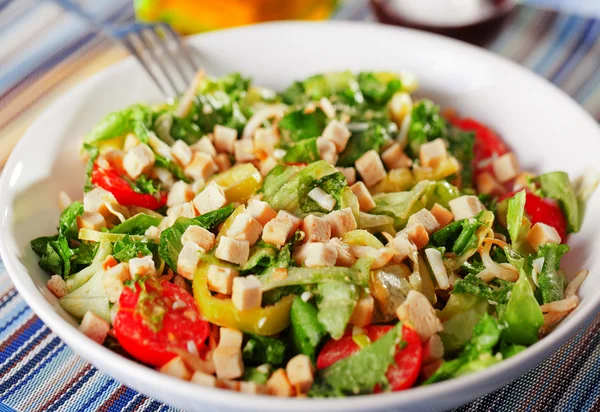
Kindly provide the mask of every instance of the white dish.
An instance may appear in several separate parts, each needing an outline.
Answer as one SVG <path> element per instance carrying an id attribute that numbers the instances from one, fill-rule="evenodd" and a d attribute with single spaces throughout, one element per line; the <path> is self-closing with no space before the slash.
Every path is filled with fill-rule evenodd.
<path id="1" fill-rule="evenodd" d="M 596 233 L 600 220 L 600 197 L 597 193 L 590 201 L 582 231 L 569 239 L 572 250 L 563 262 L 570 275 L 580 268 L 590 269 L 590 275 L 580 290 L 581 304 L 555 331 L 522 353 L 482 372 L 437 384 L 401 392 L 340 399 L 282 399 L 247 395 L 202 387 L 170 377 L 128 360 L 93 342 L 77 330 L 77 324 L 58 304 L 56 299 L 46 288 L 47 274 L 37 266 L 37 258 L 29 246 L 30 239 L 54 233 L 58 216 L 57 193 L 64 189 L 75 198 L 80 197 L 85 168 L 77 156 L 80 139 L 107 113 L 135 102 L 160 100 L 160 95 L 134 60 L 129 58 L 88 80 L 57 101 L 31 126 L 10 157 L 0 182 L 0 250 L 14 285 L 39 317 L 77 353 L 103 371 L 129 386 L 149 396 L 188 410 L 226 409 L 302 411 L 307 410 L 373 410 L 395 408 L 406 410 L 438 410 L 451 408 L 474 399 L 511 381 L 544 360 L 597 313 L 600 303 L 600 256 L 592 252 L 600 250 L 600 238 Z M 421 93 L 488 124 L 500 132 L 518 154 L 524 167 L 538 171 L 564 170 L 575 176 L 582 173 L 584 166 L 597 164 L 600 151 L 600 128 L 588 114 L 563 93 L 535 75 L 510 62 L 478 48 L 438 36 L 405 29 L 354 23 L 293 23 L 259 25 L 196 36 L 189 40 L 209 73 L 220 74 L 236 71 L 253 77 L 257 83 L 281 89 L 294 80 L 316 73 L 333 70 L 409 70 L 417 75 L 421 84 Z"/>

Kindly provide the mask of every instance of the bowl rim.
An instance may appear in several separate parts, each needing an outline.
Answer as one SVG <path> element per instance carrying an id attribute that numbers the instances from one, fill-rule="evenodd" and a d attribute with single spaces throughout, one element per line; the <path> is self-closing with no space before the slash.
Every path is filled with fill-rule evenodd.
<path id="1" fill-rule="evenodd" d="M 120 362 L 124 375 L 147 388 L 155 386 L 169 387 L 175 397 L 183 396 L 214 404 L 217 398 L 217 403 L 225 407 L 240 407 L 265 410 L 279 410 L 284 409 L 303 410 L 307 407 L 323 410 L 359 410 L 414 405 L 419 401 L 424 401 L 432 392 L 438 397 L 451 396 L 462 390 L 472 390 L 479 394 L 487 392 L 492 381 L 499 385 L 522 376 L 525 372 L 546 359 L 591 320 L 600 307 L 600 296 L 590 304 L 569 314 L 568 325 L 550 334 L 518 354 L 482 371 L 425 387 L 416 387 L 406 391 L 379 394 L 375 397 L 368 395 L 340 398 L 315 399 L 280 398 L 252 395 L 204 387 L 169 376 L 137 363 L 93 342 L 57 313 L 36 286 L 26 270 L 20 268 L 19 258 L 11 252 L 8 239 L 11 235 L 8 212 L 11 208 L 11 177 L 18 165 L 21 152 L 31 138 L 30 131 L 39 125 L 44 124 L 47 116 L 63 103 L 85 93 L 96 83 L 121 70 L 132 70 L 134 58 L 129 56 L 124 59 L 104 69 L 72 88 L 51 103 L 29 127 L 13 150 L 0 177 L 0 193 L 8 193 L 10 196 L 0 196 L 0 254 L 13 284 L 37 316 L 76 353 L 103 371 L 103 366 L 96 365 Z M 548 93 L 557 94 L 575 111 L 579 112 L 581 119 L 587 118 L 598 130 L 598 125 L 591 116 L 568 95 L 542 77 L 506 58 L 469 44 L 435 34 L 407 28 L 379 25 L 369 22 L 332 21 L 318 22 L 286 21 L 265 23 L 190 36 L 187 41 L 192 44 L 200 44 L 202 39 L 234 34 L 241 35 L 248 31 L 263 30 L 284 30 L 288 27 L 299 27 L 303 30 L 311 30 L 315 27 L 338 30 L 364 30 L 387 31 L 409 36 L 421 37 L 455 48 L 469 50 L 476 53 L 489 62 L 503 66 L 525 80 L 541 84 Z"/>

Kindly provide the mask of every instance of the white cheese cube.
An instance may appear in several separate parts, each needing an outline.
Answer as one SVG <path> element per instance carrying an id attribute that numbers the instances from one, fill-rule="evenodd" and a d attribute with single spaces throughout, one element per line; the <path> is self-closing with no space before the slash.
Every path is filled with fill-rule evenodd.
<path id="1" fill-rule="evenodd" d="M 203 191 L 198 194 L 193 200 L 193 203 L 196 209 L 200 214 L 204 214 L 218 209 L 226 205 L 227 201 L 222 187 L 220 187 L 216 182 L 211 182 L 205 187 Z"/>
<path id="2" fill-rule="evenodd" d="M 494 173 L 496 177 L 500 183 L 504 183 L 514 178 L 518 175 L 520 170 L 517 158 L 513 152 L 509 152 L 501 156 L 494 160 L 492 164 Z"/>
<path id="3" fill-rule="evenodd" d="M 279 137 L 275 129 L 271 128 L 260 128 L 255 131 L 254 136 L 254 148 L 261 151 L 267 155 L 271 155 L 279 142 Z"/>
<path id="4" fill-rule="evenodd" d="M 370 150 L 357 159 L 355 163 L 355 167 L 367 187 L 372 187 L 386 177 L 386 172 L 380 157 L 375 150 Z"/>
<path id="5" fill-rule="evenodd" d="M 227 231 L 227 236 L 239 240 L 244 240 L 249 242 L 250 246 L 254 245 L 260 237 L 263 227 L 258 220 L 257 220 L 248 213 L 239 213 L 234 219 L 231 225 Z"/>
<path id="6" fill-rule="evenodd" d="M 215 243 L 215 235 L 211 232 L 199 226 L 191 225 L 186 229 L 181 238 L 181 243 L 184 244 L 188 242 L 193 242 L 199 245 L 202 249 L 206 251 L 210 251 L 213 247 Z"/>
<path id="7" fill-rule="evenodd" d="M 167 216 L 175 219 L 179 217 L 183 217 L 192 218 L 196 217 L 198 214 L 192 202 L 187 202 L 182 204 L 178 204 L 167 209 Z"/>
<path id="8" fill-rule="evenodd" d="M 284 369 L 280 368 L 273 373 L 268 380 L 266 384 L 270 394 L 279 397 L 290 397 L 294 395 L 294 388 L 290 382 Z"/>
<path id="9" fill-rule="evenodd" d="M 299 354 L 289 360 L 286 366 L 286 374 L 291 385 L 299 389 L 301 393 L 306 393 L 311 387 L 314 381 L 314 377 L 315 369 L 309 357 L 303 354 Z"/>
<path id="10" fill-rule="evenodd" d="M 486 208 L 475 195 L 465 195 L 449 201 L 449 206 L 456 221 L 473 217 Z"/>
<path id="11" fill-rule="evenodd" d="M 333 142 L 336 147 L 338 153 L 342 152 L 345 148 L 351 135 L 346 124 L 341 122 L 337 120 L 331 120 L 327 125 L 322 133 L 322 137 L 327 140 Z"/>
<path id="12" fill-rule="evenodd" d="M 129 268 L 131 277 L 134 278 L 137 276 L 155 276 L 156 272 L 155 264 L 151 255 L 149 255 L 139 258 L 134 258 L 129 260 Z"/>
<path id="13" fill-rule="evenodd" d="M 531 245 L 533 249 L 537 252 L 540 246 L 550 243 L 561 243 L 561 238 L 557 230 L 553 227 L 543 223 L 538 222 L 530 229 L 526 236 L 527 242 Z"/>
<path id="14" fill-rule="evenodd" d="M 222 260 L 242 266 L 247 262 L 249 255 L 249 242 L 244 240 L 237 240 L 226 236 L 222 236 L 215 252 L 216 257 Z"/>
<path id="15" fill-rule="evenodd" d="M 219 336 L 219 340 L 218 347 L 232 347 L 241 350 L 242 343 L 243 339 L 243 334 L 240 330 L 224 327 L 219 328 L 220 333 Z"/>
<path id="16" fill-rule="evenodd" d="M 185 167 L 192 161 L 193 153 L 191 148 L 182 140 L 178 140 L 171 146 L 171 152 L 173 156 L 181 166 Z"/>
<path id="17" fill-rule="evenodd" d="M 319 107 L 329 119 L 333 119 L 334 118 L 336 113 L 335 109 L 330 100 L 326 97 L 322 97 L 319 101 Z"/>
<path id="18" fill-rule="evenodd" d="M 216 387 L 217 383 L 217 379 L 215 376 L 199 371 L 195 371 L 190 380 L 194 383 L 204 386 L 211 387 Z"/>
<path id="19" fill-rule="evenodd" d="M 397 308 L 397 315 L 400 321 L 410 322 L 414 329 L 420 337 L 421 342 L 425 342 L 429 338 L 443 329 L 441 321 L 437 317 L 434 309 L 431 304 L 423 294 L 412 289 L 408 294 L 406 300 Z"/>
<path id="20" fill-rule="evenodd" d="M 191 146 L 191 150 L 194 152 L 199 152 L 204 153 L 208 155 L 213 158 L 216 157 L 217 153 L 216 149 L 208 136 L 204 136 Z"/>
<path id="21" fill-rule="evenodd" d="M 123 159 L 123 168 L 129 177 L 135 180 L 142 174 L 150 171 L 154 165 L 155 159 L 154 153 L 148 145 L 144 144 L 139 145 L 134 147 L 126 153 Z"/>
<path id="22" fill-rule="evenodd" d="M 334 246 L 327 243 L 314 243 L 311 242 L 303 244 L 294 251 L 294 259 L 299 266 L 303 265 L 307 267 L 334 267 L 337 259 L 337 248 Z"/>
<path id="23" fill-rule="evenodd" d="M 213 132 L 214 138 L 214 143 L 215 147 L 218 152 L 233 153 L 234 151 L 234 144 L 237 139 L 237 130 L 229 127 L 219 125 L 215 125 Z"/>
<path id="24" fill-rule="evenodd" d="M 319 187 L 315 187 L 308 193 L 308 197 L 315 201 L 321 208 L 327 211 L 331 211 L 335 207 L 336 199 L 331 195 L 327 193 Z"/>
<path id="25" fill-rule="evenodd" d="M 80 215 L 76 217 L 76 222 L 78 229 L 85 228 L 98 231 L 105 227 L 106 227 L 106 221 L 103 215 L 98 212 L 85 212 Z"/>
<path id="26" fill-rule="evenodd" d="M 237 163 L 247 163 L 256 160 L 255 150 L 253 141 L 250 139 L 244 139 L 234 142 L 234 153 L 235 159 Z"/>
<path id="27" fill-rule="evenodd" d="M 242 311 L 260 308 L 262 300 L 262 285 L 259 279 L 253 275 L 245 277 L 235 277 L 233 281 L 232 296 L 232 302 L 238 310 Z"/>
<path id="28" fill-rule="evenodd" d="M 231 161 L 229 155 L 225 153 L 219 153 L 215 158 L 215 163 L 216 163 L 220 173 L 230 169 L 232 165 L 231 166 Z"/>
<path id="29" fill-rule="evenodd" d="M 131 279 L 129 264 L 125 261 L 105 270 L 102 276 L 102 285 L 110 302 L 114 303 L 118 301 L 124 289 L 124 281 Z"/>
<path id="30" fill-rule="evenodd" d="M 425 229 L 429 235 L 430 235 L 439 229 L 440 225 L 435 217 L 431 212 L 426 209 L 421 209 L 420 211 L 410 216 L 407 222 L 407 227 L 416 224 L 421 224 Z"/>
<path id="31" fill-rule="evenodd" d="M 66 283 L 61 276 L 57 275 L 52 275 L 50 279 L 48 280 L 47 284 L 47 288 L 59 299 L 65 296 L 69 293 Z"/>
<path id="32" fill-rule="evenodd" d="M 162 373 L 179 378 L 185 380 L 190 380 L 192 376 L 192 372 L 188 366 L 185 363 L 181 357 L 177 356 L 159 368 L 161 369 L 158 370 Z"/>
<path id="33" fill-rule="evenodd" d="M 360 210 L 364 212 L 368 212 L 373 209 L 376 205 L 369 191 L 363 182 L 358 182 L 353 185 L 350 188 L 356 197 L 359 203 Z"/>
<path id="34" fill-rule="evenodd" d="M 277 216 L 277 212 L 266 202 L 255 199 L 251 199 L 248 203 L 245 212 L 254 218 L 262 225 L 266 225 L 269 221 L 273 219 Z"/>
<path id="35" fill-rule="evenodd" d="M 353 185 L 356 181 L 356 171 L 357 170 L 352 167 L 337 167 L 336 169 L 345 176 L 347 183 L 349 186 Z"/>
<path id="36" fill-rule="evenodd" d="M 429 142 L 425 143 L 421 145 L 420 150 L 419 156 L 421 165 L 425 167 L 435 167 L 440 163 L 447 158 L 447 154 L 446 145 L 443 139 L 439 138 Z"/>
<path id="37" fill-rule="evenodd" d="M 435 203 L 431 210 L 431 214 L 434 216 L 441 228 L 445 227 L 447 225 L 452 221 L 454 217 L 450 211 L 439 204 Z"/>
<path id="38" fill-rule="evenodd" d="M 394 143 L 385 150 L 381 155 L 382 160 L 388 170 L 391 170 L 401 168 L 409 168 L 412 164 L 412 160 L 406 155 L 402 149 L 401 145 L 398 143 Z"/>
<path id="39" fill-rule="evenodd" d="M 184 174 L 194 180 L 199 180 L 201 179 L 206 180 L 214 175 L 218 170 L 218 168 L 213 158 L 209 155 L 205 153 L 201 152 L 194 152 L 192 160 L 184 169 Z"/>
<path id="40" fill-rule="evenodd" d="M 200 180 L 195 180 L 191 185 L 192 192 L 196 195 L 206 187 L 206 183 L 204 179 L 198 179 Z"/>
<path id="41" fill-rule="evenodd" d="M 167 200 L 167 206 L 170 207 L 181 204 L 191 201 L 194 197 L 194 193 L 190 185 L 184 181 L 180 180 L 173 184 L 172 188 L 169 192 Z"/>
<path id="42" fill-rule="evenodd" d="M 303 222 L 303 230 L 306 236 L 306 240 L 309 242 L 326 242 L 330 240 L 331 236 L 331 227 L 328 222 L 324 219 L 313 215 L 308 215 Z"/>
<path id="43" fill-rule="evenodd" d="M 238 271 L 232 268 L 225 267 L 214 265 L 210 265 L 207 276 L 207 283 L 209 290 L 226 295 L 231 295 L 233 283 L 233 279 L 239 275 Z"/>
<path id="44" fill-rule="evenodd" d="M 85 314 L 78 329 L 91 339 L 100 344 L 102 344 L 106 338 L 110 327 L 109 323 L 92 312 L 88 310 Z"/>
<path id="45" fill-rule="evenodd" d="M 195 272 L 199 262 L 201 253 L 206 252 L 196 243 L 192 242 L 188 242 L 183 245 L 184 246 L 179 254 L 177 264 L 177 273 L 181 276 L 189 280 L 193 280 L 194 271 Z"/>
<path id="46" fill-rule="evenodd" d="M 349 208 L 343 209 L 331 212 L 323 217 L 331 226 L 331 235 L 334 237 L 342 237 L 344 234 L 357 228 L 357 223 L 351 209 Z"/>
<path id="47" fill-rule="evenodd" d="M 167 169 L 162 167 L 154 167 L 151 172 L 151 176 L 159 181 L 163 187 L 167 189 L 171 189 L 175 182 L 173 174 Z"/>
<path id="48" fill-rule="evenodd" d="M 155 226 L 151 226 L 145 231 L 144 236 L 157 242 L 157 244 L 160 239 L 160 230 Z"/>
<path id="49" fill-rule="evenodd" d="M 338 158 L 338 154 L 336 145 L 330 140 L 328 140 L 322 137 L 318 137 L 316 141 L 318 150 L 321 158 L 327 162 L 332 165 L 336 165 Z"/>

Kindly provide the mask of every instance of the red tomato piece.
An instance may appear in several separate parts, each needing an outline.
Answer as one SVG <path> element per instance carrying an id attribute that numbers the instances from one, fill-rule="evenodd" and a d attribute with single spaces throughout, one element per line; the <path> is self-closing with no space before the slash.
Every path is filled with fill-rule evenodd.
<path id="1" fill-rule="evenodd" d="M 500 156 L 510 151 L 509 148 L 499 136 L 493 131 L 487 127 L 471 118 L 455 118 L 450 120 L 455 126 L 463 130 L 475 132 L 475 144 L 474 146 L 475 162 L 490 158 L 494 154 Z"/>
<path id="2" fill-rule="evenodd" d="M 562 242 L 566 241 L 567 222 L 565 217 L 557 202 L 552 199 L 544 198 L 538 196 L 528 191 L 527 191 L 524 209 L 530 220 L 533 225 L 538 222 L 546 224 L 555 228 L 561 237 Z M 511 192 L 499 198 L 499 202 L 512 197 L 517 192 Z"/>
<path id="3" fill-rule="evenodd" d="M 119 302 L 119 308 L 114 323 L 115 335 L 124 350 L 140 361 L 155 366 L 161 366 L 176 356 L 172 349 L 188 350 L 188 342 L 193 342 L 200 353 L 205 349 L 206 341 L 210 333 L 210 324 L 202 318 L 194 299 L 183 287 L 167 282 L 159 282 L 152 280 L 147 280 L 143 287 L 136 283 L 136 290 L 126 287 L 121 295 Z"/>
<path id="4" fill-rule="evenodd" d="M 395 356 L 395 364 L 391 365 L 386 374 L 388 380 L 393 391 L 398 391 L 412 387 L 417 379 L 419 374 L 422 360 L 422 346 L 419 338 L 416 332 L 409 326 L 403 324 L 402 331 L 402 339 L 406 344 L 404 348 L 399 348 Z M 322 369 L 327 367 L 338 361 L 347 357 L 360 350 L 360 348 L 354 341 L 350 332 L 337 341 L 332 339 L 325 344 L 317 359 L 317 368 Z M 376 341 L 391 329 L 393 326 L 383 326 L 371 325 L 364 328 L 367 335 L 371 341 Z M 375 393 L 379 391 L 379 388 L 374 388 Z"/>
<path id="5" fill-rule="evenodd" d="M 100 168 L 97 163 L 93 165 L 92 176 L 92 183 L 112 193 L 120 204 L 124 206 L 138 206 L 153 210 L 163 207 L 167 201 L 167 193 L 161 193 L 159 198 L 149 194 L 144 194 L 135 192 L 124 178 L 113 168 L 110 169 Z"/>

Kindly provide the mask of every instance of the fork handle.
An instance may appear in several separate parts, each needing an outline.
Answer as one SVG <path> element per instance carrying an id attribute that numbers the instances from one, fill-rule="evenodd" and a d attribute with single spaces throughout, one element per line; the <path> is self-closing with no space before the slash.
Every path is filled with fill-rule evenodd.
<path id="1" fill-rule="evenodd" d="M 90 13 L 79 5 L 76 1 L 70 0 L 52 0 L 62 6 L 66 10 L 71 12 L 76 15 L 86 20 L 94 29 L 110 33 L 112 31 L 110 25 L 99 19 L 94 15 Z"/>

